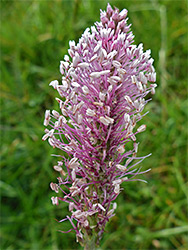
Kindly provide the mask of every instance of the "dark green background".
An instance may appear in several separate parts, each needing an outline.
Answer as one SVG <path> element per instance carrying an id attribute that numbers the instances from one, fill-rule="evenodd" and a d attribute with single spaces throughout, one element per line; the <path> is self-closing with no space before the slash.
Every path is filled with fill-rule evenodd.
<path id="1" fill-rule="evenodd" d="M 99 9 L 106 9 L 107 1 L 86 1 L 1 1 L 1 129 L 1 246 L 2 250 L 27 249 L 37 250 L 42 249 L 82 249 L 75 241 L 74 233 L 64 234 L 58 233 L 58 229 L 65 230 L 69 228 L 69 223 L 58 224 L 55 219 L 63 218 L 67 213 L 67 205 L 62 203 L 59 207 L 52 206 L 50 198 L 54 194 L 49 188 L 49 183 L 56 180 L 57 175 L 51 167 L 57 162 L 50 154 L 57 152 L 50 147 L 47 142 L 42 142 L 44 113 L 46 109 L 59 108 L 54 98 L 59 96 L 53 88 L 48 86 L 51 80 L 60 79 L 59 62 L 67 52 L 69 39 L 77 42 L 86 27 L 90 27 L 94 22 L 99 20 Z M 101 242 L 101 249 L 174 249 L 185 250 L 188 246 L 187 236 L 188 231 L 187 220 L 186 164 L 187 110 L 187 37 L 187 2 L 182 0 L 176 1 L 128 1 L 108 1 L 120 9 L 127 8 L 129 18 L 135 38 L 135 44 L 144 43 L 144 50 L 151 48 L 155 64 L 158 87 L 152 101 L 145 108 L 151 112 L 143 119 L 147 127 L 147 131 L 139 135 L 139 156 L 152 152 L 152 156 L 147 159 L 142 163 L 143 169 L 152 168 L 151 172 L 142 177 L 147 180 L 148 184 L 137 182 L 127 183 L 117 200 L 118 206 L 116 215 L 107 226 L 105 234 Z"/>

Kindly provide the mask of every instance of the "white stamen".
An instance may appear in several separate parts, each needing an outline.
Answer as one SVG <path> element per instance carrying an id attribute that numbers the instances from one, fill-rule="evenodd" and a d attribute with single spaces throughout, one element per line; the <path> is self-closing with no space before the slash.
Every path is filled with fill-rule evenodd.
<path id="1" fill-rule="evenodd" d="M 53 139 L 51 138 L 49 138 L 48 141 L 50 145 L 54 148 L 55 148 L 55 144 Z"/>
<path id="2" fill-rule="evenodd" d="M 80 86 L 77 82 L 73 82 L 70 84 L 74 87 L 79 87 Z"/>
<path id="3" fill-rule="evenodd" d="M 122 68 L 118 68 L 117 70 L 120 75 L 125 75 L 126 74 L 126 70 Z"/>
<path id="4" fill-rule="evenodd" d="M 98 202 L 98 206 L 101 210 L 106 211 L 106 209 L 99 203 Z"/>
<path id="5" fill-rule="evenodd" d="M 48 133 L 46 134 L 42 137 L 43 142 L 44 141 L 47 139 L 48 139 L 49 135 Z"/>
<path id="6" fill-rule="evenodd" d="M 66 110 L 63 108 L 62 107 L 61 111 L 64 116 L 67 116 L 68 115 Z"/>
<path id="7" fill-rule="evenodd" d="M 71 196 L 77 196 L 75 195 L 79 194 L 79 190 L 76 190 L 72 192 Z"/>
<path id="8" fill-rule="evenodd" d="M 84 94 L 88 94 L 89 92 L 89 90 L 87 86 L 85 84 L 82 88 L 82 89 L 84 93 Z"/>
<path id="9" fill-rule="evenodd" d="M 57 193 L 59 192 L 58 185 L 52 182 L 50 184 L 50 188 Z"/>
<path id="10" fill-rule="evenodd" d="M 64 149 L 69 152 L 72 151 L 72 148 L 68 146 L 65 146 Z"/>
<path id="11" fill-rule="evenodd" d="M 122 79 L 120 77 L 116 76 L 111 76 L 111 80 L 112 79 L 116 81 L 120 81 Z"/>
<path id="12" fill-rule="evenodd" d="M 61 125 L 68 123 L 67 122 L 66 118 L 62 115 L 61 115 L 58 120 L 60 126 Z"/>
<path id="13" fill-rule="evenodd" d="M 102 101 L 106 100 L 105 99 L 106 94 L 101 92 L 100 91 L 99 96 L 100 100 Z"/>
<path id="14" fill-rule="evenodd" d="M 54 131 L 54 129 L 51 129 L 48 134 L 50 138 L 51 136 L 52 138 Z"/>
<path id="15" fill-rule="evenodd" d="M 87 115 L 92 117 L 96 115 L 95 111 L 89 108 L 86 110 L 86 113 Z"/>
<path id="16" fill-rule="evenodd" d="M 69 163 L 68 167 L 72 169 L 76 169 L 81 165 L 77 162 L 76 162 L 78 159 L 74 157 L 75 158 L 72 158 L 69 162 Z"/>
<path id="17" fill-rule="evenodd" d="M 118 52 L 115 50 L 114 50 L 108 54 L 107 57 L 108 60 L 112 59 Z"/>
<path id="18" fill-rule="evenodd" d="M 51 86 L 55 89 L 57 89 L 58 84 L 59 84 L 57 80 L 54 80 L 50 82 L 49 86 Z"/>
<path id="19" fill-rule="evenodd" d="M 132 109 L 130 107 L 126 106 L 124 110 L 126 111 L 124 112 L 128 112 Z"/>
<path id="20" fill-rule="evenodd" d="M 102 107 L 104 104 L 101 102 L 93 102 L 94 105 Z"/>
<path id="21" fill-rule="evenodd" d="M 127 11 L 128 13 L 127 9 L 123 9 L 119 14 L 119 15 L 121 18 L 125 18 L 127 15 Z"/>
<path id="22" fill-rule="evenodd" d="M 133 102 L 129 96 L 127 95 L 125 96 L 124 97 L 128 104 L 132 105 L 133 103 Z"/>
<path id="23" fill-rule="evenodd" d="M 126 171 L 127 170 L 125 166 L 118 164 L 116 166 L 119 170 L 124 171 Z"/>
<path id="24" fill-rule="evenodd" d="M 141 72 L 139 74 L 140 80 L 143 84 L 147 84 L 147 79 L 144 74 L 145 73 Z"/>
<path id="25" fill-rule="evenodd" d="M 102 41 L 99 41 L 95 47 L 94 49 L 94 53 L 95 53 L 100 49 L 102 45 Z"/>
<path id="26" fill-rule="evenodd" d="M 78 114 L 77 120 L 78 124 L 81 124 L 83 118 L 81 114 Z"/>
<path id="27" fill-rule="evenodd" d="M 99 119 L 102 124 L 103 122 L 103 124 L 108 126 L 111 122 L 112 125 L 114 121 L 114 119 L 107 116 L 103 117 L 100 117 Z"/>
<path id="28" fill-rule="evenodd" d="M 90 60 L 90 62 L 93 62 L 98 56 L 96 53 Z"/>
<path id="29" fill-rule="evenodd" d="M 75 47 L 75 41 L 69 41 L 69 45 L 71 49 L 74 49 Z"/>
<path id="30" fill-rule="evenodd" d="M 76 179 L 76 174 L 75 169 L 73 169 L 71 175 L 74 182 Z"/>
<path id="31" fill-rule="evenodd" d="M 143 91 L 143 87 L 141 83 L 142 82 L 136 82 L 136 85 L 138 89 L 142 94 Z"/>
<path id="32" fill-rule="evenodd" d="M 79 63 L 78 66 L 83 69 L 85 68 L 89 68 L 89 64 L 85 62 L 81 63 Z"/>
<path id="33" fill-rule="evenodd" d="M 105 75 L 111 72 L 109 71 L 111 70 L 104 70 L 102 71 L 96 72 L 92 72 L 90 75 L 91 78 L 96 79 L 94 78 L 99 78 L 100 76 Z"/>
<path id="34" fill-rule="evenodd" d="M 113 209 L 115 210 L 117 207 L 117 203 L 115 201 L 113 204 Z"/>
<path id="35" fill-rule="evenodd" d="M 117 151 L 122 154 L 123 152 L 124 154 L 125 148 L 125 147 L 126 146 L 122 145 L 118 147 Z"/>
<path id="36" fill-rule="evenodd" d="M 129 124 L 128 128 L 127 129 L 127 133 L 130 134 L 132 133 L 133 128 L 132 124 Z"/>
<path id="37" fill-rule="evenodd" d="M 64 58 L 65 61 L 69 61 L 69 56 L 67 55 L 65 55 Z"/>
<path id="38" fill-rule="evenodd" d="M 135 84 L 136 84 L 137 80 L 135 75 L 134 75 L 132 76 L 131 77 L 132 83 Z"/>
<path id="39" fill-rule="evenodd" d="M 126 161 L 126 165 L 127 165 L 134 159 L 130 158 Z"/>
<path id="40" fill-rule="evenodd" d="M 55 110 L 52 110 L 52 114 L 56 117 L 54 118 L 59 118 L 60 114 Z"/>
<path id="41" fill-rule="evenodd" d="M 144 53 L 147 59 L 150 57 L 151 51 L 149 48 L 145 53 Z"/>
<path id="42" fill-rule="evenodd" d="M 113 181 L 112 184 L 114 185 L 121 184 L 123 182 L 119 179 L 117 179 Z"/>
<path id="43" fill-rule="evenodd" d="M 133 133 L 131 136 L 131 139 L 134 141 L 136 141 L 136 137 Z"/>
<path id="44" fill-rule="evenodd" d="M 108 211 L 107 216 L 109 217 L 113 214 L 114 210 L 115 209 L 112 209 Z"/>
<path id="45" fill-rule="evenodd" d="M 134 102 L 134 106 L 138 111 L 140 103 L 139 102 L 137 98 Z"/>
<path id="46" fill-rule="evenodd" d="M 103 54 L 104 58 L 106 58 L 107 57 L 107 53 L 105 49 L 103 47 L 101 50 Z"/>
<path id="47" fill-rule="evenodd" d="M 122 177 L 122 182 L 125 181 L 129 180 L 128 179 L 128 177 L 124 177 L 123 179 Z"/>
<path id="48" fill-rule="evenodd" d="M 63 76 L 64 74 L 64 68 L 61 60 L 59 68 L 60 70 L 60 72 Z"/>
<path id="49" fill-rule="evenodd" d="M 75 80 L 79 79 L 78 78 L 78 77 L 74 70 L 72 71 L 71 69 L 70 74 L 70 76 Z"/>
<path id="50" fill-rule="evenodd" d="M 155 88 L 157 87 L 157 84 L 150 84 L 150 87 Z"/>
<path id="51" fill-rule="evenodd" d="M 137 59 L 135 60 L 134 60 L 131 66 L 132 68 L 136 67 L 139 63 L 139 60 Z"/>
<path id="52" fill-rule="evenodd" d="M 61 86 L 64 92 L 65 91 L 66 91 L 68 87 L 68 84 L 66 80 L 62 80 L 62 86 Z"/>
<path id="53" fill-rule="evenodd" d="M 114 192 L 117 194 L 119 194 L 120 190 L 120 185 L 118 184 L 116 184 L 114 188 Z"/>
<path id="54" fill-rule="evenodd" d="M 108 82 L 111 84 L 115 84 L 120 81 L 121 81 L 121 78 L 117 76 L 112 76 L 108 78 Z"/>
<path id="55" fill-rule="evenodd" d="M 80 56 L 79 56 L 78 52 L 76 52 L 74 57 L 73 58 L 73 67 L 75 68 L 78 64 L 80 60 Z"/>
<path id="56" fill-rule="evenodd" d="M 44 125 L 44 126 L 48 126 L 49 124 L 49 122 L 51 118 L 50 117 L 50 110 L 46 110 L 45 114 Z"/>
<path id="57" fill-rule="evenodd" d="M 67 70 L 69 66 L 69 62 L 61 61 L 61 66 Z"/>
<path id="58" fill-rule="evenodd" d="M 157 84 L 152 84 L 150 85 L 151 89 L 151 94 L 155 94 L 155 89 L 157 86 Z"/>
<path id="59" fill-rule="evenodd" d="M 59 204 L 58 201 L 58 197 L 51 197 L 52 203 L 54 205 L 58 205 Z"/>
<path id="60" fill-rule="evenodd" d="M 112 90 L 113 89 L 113 85 L 110 85 L 108 88 L 108 89 L 109 94 Z"/>
<path id="61" fill-rule="evenodd" d="M 134 149 L 137 154 L 138 150 L 138 143 L 134 143 L 133 146 L 134 144 Z"/>
<path id="62" fill-rule="evenodd" d="M 112 64 L 115 68 L 120 68 L 121 67 L 121 63 L 118 61 L 114 60 L 113 59 Z"/>
<path id="63" fill-rule="evenodd" d="M 130 115 L 126 113 L 125 112 L 124 117 L 125 123 L 129 123 L 130 121 Z"/>
<path id="64" fill-rule="evenodd" d="M 142 132 L 146 130 L 146 125 L 141 125 L 137 130 L 137 132 Z"/>
<path id="65" fill-rule="evenodd" d="M 53 166 L 54 170 L 58 172 L 61 172 L 62 171 L 62 167 L 55 165 L 57 166 Z"/>
<path id="66" fill-rule="evenodd" d="M 154 95 L 155 93 L 155 88 L 151 88 L 151 94 Z"/>
<path id="67" fill-rule="evenodd" d="M 73 211 L 74 207 L 74 203 L 72 202 L 70 202 L 69 205 L 69 211 Z"/>

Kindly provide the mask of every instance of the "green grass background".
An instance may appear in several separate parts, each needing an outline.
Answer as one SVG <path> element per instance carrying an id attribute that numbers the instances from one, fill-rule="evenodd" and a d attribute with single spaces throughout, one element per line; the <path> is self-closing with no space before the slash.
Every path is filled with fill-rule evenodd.
<path id="1" fill-rule="evenodd" d="M 106 9 L 107 1 L 89 1 L 84 0 L 66 1 L 1 1 L 1 26 L 0 30 L 1 42 L 1 149 L 1 249 L 13 250 L 18 249 L 46 250 L 67 249 L 82 249 L 75 241 L 74 233 L 62 234 L 56 230 L 65 230 L 69 228 L 69 223 L 58 224 L 55 219 L 63 218 L 67 213 L 67 205 L 62 203 L 59 207 L 52 206 L 50 198 L 54 194 L 49 187 L 49 183 L 56 180 L 57 175 L 51 167 L 57 162 L 50 154 L 57 152 L 50 147 L 47 142 L 42 142 L 44 113 L 46 109 L 58 108 L 55 98 L 59 94 L 48 86 L 51 80 L 60 79 L 59 63 L 67 52 L 69 40 L 78 40 L 85 28 L 91 26 L 94 22 L 99 20 L 99 9 Z M 187 128 L 187 47 L 187 2 L 182 0 L 156 1 L 108 1 L 120 9 L 128 8 L 129 22 L 135 35 L 135 44 L 143 43 L 145 50 L 150 48 L 155 61 L 154 65 L 156 69 L 158 87 L 152 101 L 145 108 L 151 112 L 143 118 L 148 130 L 139 136 L 140 146 L 138 155 L 145 155 L 152 152 L 152 156 L 147 159 L 142 163 L 143 169 L 152 168 L 144 177 L 149 183 L 132 182 L 124 185 L 124 190 L 117 199 L 118 206 L 116 215 L 107 226 L 105 234 L 101 242 L 101 249 L 175 249 L 184 250 L 188 248 L 187 198 L 188 194 L 186 188 L 187 172 L 186 168 L 187 158 L 186 148 Z"/>

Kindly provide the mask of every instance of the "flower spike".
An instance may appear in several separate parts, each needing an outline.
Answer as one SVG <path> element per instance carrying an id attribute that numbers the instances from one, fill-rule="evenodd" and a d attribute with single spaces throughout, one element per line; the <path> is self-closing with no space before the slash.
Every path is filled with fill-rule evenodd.
<path id="1" fill-rule="evenodd" d="M 101 11 L 100 20 L 91 29 L 87 28 L 77 44 L 73 41 L 69 42 L 70 47 L 68 51 L 69 55 L 65 55 L 64 60 L 60 62 L 60 72 L 62 76 L 62 82 L 53 81 L 49 84 L 58 91 L 60 97 L 56 99 L 59 105 L 59 112 L 46 110 L 44 125 L 51 127 L 51 130 L 46 129 L 42 140 L 48 139 L 49 144 L 54 148 L 58 148 L 67 153 L 68 159 L 62 158 L 54 168 L 59 173 L 58 184 L 51 183 L 50 187 L 60 197 L 52 197 L 52 204 L 59 205 L 63 201 L 69 203 L 69 215 L 65 218 L 70 221 L 72 228 L 66 232 L 74 230 L 78 241 L 85 246 L 88 240 L 94 238 L 97 245 L 102 236 L 107 221 L 114 215 L 117 204 L 113 202 L 122 191 L 121 185 L 123 182 L 134 181 L 136 176 L 143 172 L 133 168 L 140 162 L 148 156 L 136 157 L 138 146 L 136 135 L 146 129 L 146 125 L 137 125 L 144 115 L 142 112 L 147 101 L 145 97 L 150 93 L 154 95 L 156 75 L 153 65 L 153 61 L 150 57 L 150 50 L 143 52 L 143 45 L 134 46 L 134 36 L 127 22 L 127 10 L 125 9 L 120 12 L 117 8 L 113 9 L 108 3 L 106 11 Z M 127 142 L 132 142 L 133 150 L 126 151 Z"/>

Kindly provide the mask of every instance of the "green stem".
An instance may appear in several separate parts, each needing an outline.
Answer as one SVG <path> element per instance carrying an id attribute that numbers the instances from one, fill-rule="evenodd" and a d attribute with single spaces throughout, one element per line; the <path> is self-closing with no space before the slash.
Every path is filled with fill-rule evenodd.
<path id="1" fill-rule="evenodd" d="M 92 237 L 87 236 L 86 240 L 85 238 L 84 250 L 95 250 L 96 248 L 96 241 L 95 243 L 96 239 L 95 236 L 90 236 Z"/>

